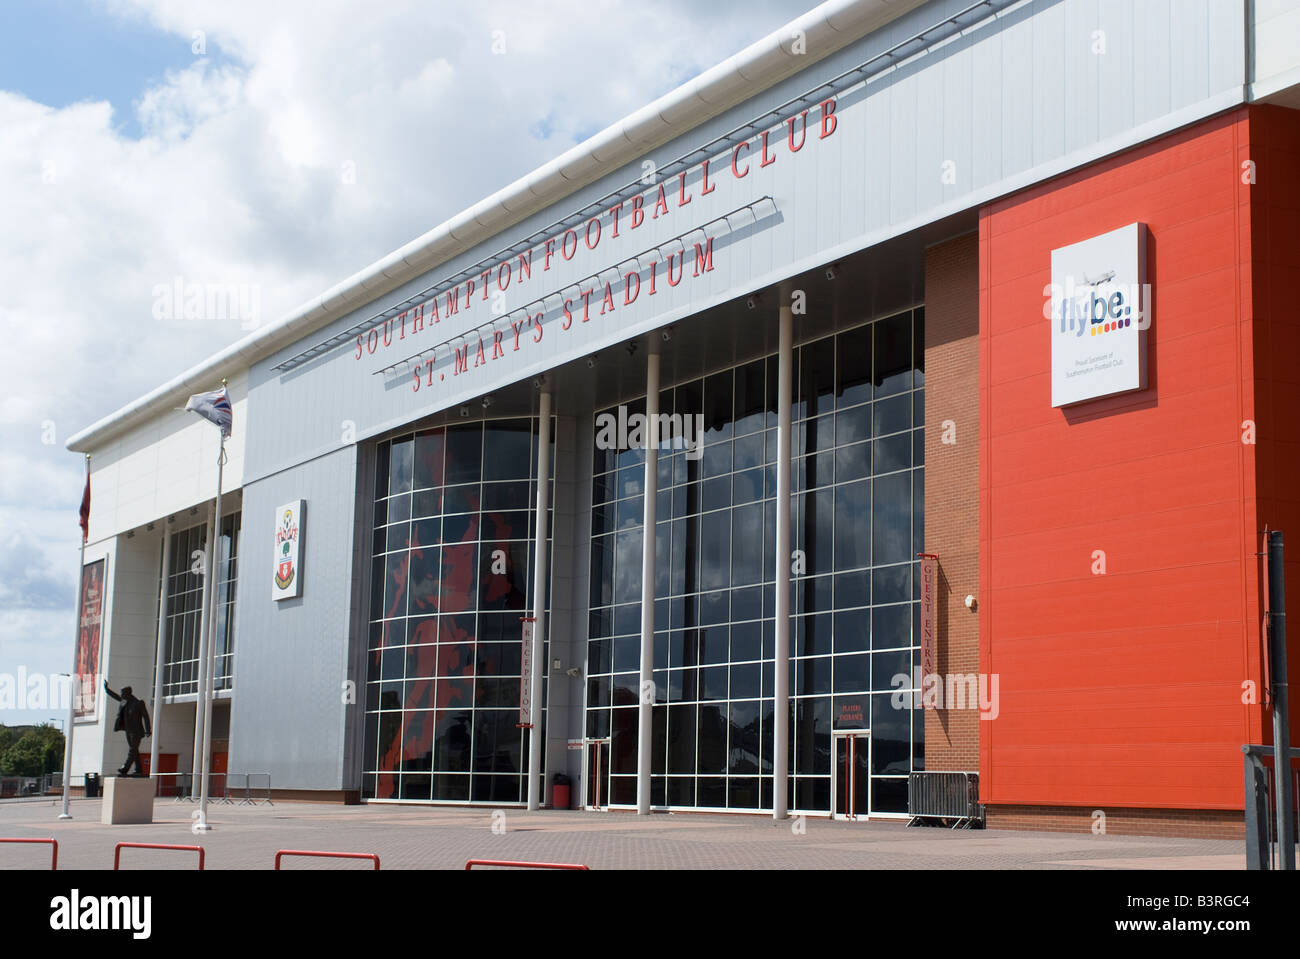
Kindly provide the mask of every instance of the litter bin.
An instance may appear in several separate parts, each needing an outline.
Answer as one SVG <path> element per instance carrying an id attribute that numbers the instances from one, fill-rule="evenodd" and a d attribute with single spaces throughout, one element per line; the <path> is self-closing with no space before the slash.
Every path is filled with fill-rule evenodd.
<path id="1" fill-rule="evenodd" d="M 100 795 L 100 786 L 101 778 L 99 774 L 91 773 L 87 773 L 84 779 L 86 798 L 98 798 Z"/>
<path id="2" fill-rule="evenodd" d="M 553 788 L 552 809 L 570 809 L 571 780 L 565 773 L 556 773 L 553 778 Z"/>

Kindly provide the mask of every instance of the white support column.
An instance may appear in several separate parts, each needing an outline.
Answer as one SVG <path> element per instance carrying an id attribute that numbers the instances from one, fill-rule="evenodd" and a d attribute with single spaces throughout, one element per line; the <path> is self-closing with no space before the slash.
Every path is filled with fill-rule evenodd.
<path id="1" fill-rule="evenodd" d="M 788 819 L 789 668 L 790 586 L 791 446 L 792 422 L 793 345 L 792 288 L 788 282 L 780 286 L 779 314 L 777 466 L 775 553 L 774 717 L 773 756 L 773 815 L 776 820 Z"/>
<path id="2" fill-rule="evenodd" d="M 169 591 L 169 573 L 171 557 L 171 528 L 165 520 L 161 523 L 163 540 L 155 666 L 155 675 L 152 706 L 152 730 L 150 750 L 150 776 L 155 782 L 155 796 L 157 791 L 159 739 L 158 735 L 161 724 L 161 704 L 163 695 L 167 618 L 167 607 Z"/>
<path id="3" fill-rule="evenodd" d="M 547 513 L 549 497 L 551 394 L 548 384 L 539 393 L 538 463 L 534 555 L 534 574 L 532 590 L 534 626 L 530 676 L 531 728 L 529 732 L 527 808 L 530 812 L 540 808 L 542 791 L 542 762 L 544 739 L 543 725 L 542 680 L 544 666 L 544 640 L 546 628 L 546 597 L 548 577 L 547 550 Z"/>
<path id="4" fill-rule="evenodd" d="M 189 799 L 193 800 L 197 795 L 201 774 L 202 746 L 206 704 L 205 699 L 208 640 L 207 624 L 215 598 L 215 569 L 217 561 L 216 543 L 218 529 L 210 507 L 204 559 L 204 580 L 199 625 L 198 673 L 196 689 L 196 710 L 193 746 L 192 776 Z"/>
<path id="5" fill-rule="evenodd" d="M 637 810 L 639 815 L 649 814 L 651 805 L 651 786 L 654 686 L 653 675 L 655 613 L 655 590 L 659 403 L 660 381 L 660 357 L 656 339 L 651 337 L 646 363 L 647 373 L 645 412 L 646 421 L 645 442 L 641 616 L 638 716 Z"/>

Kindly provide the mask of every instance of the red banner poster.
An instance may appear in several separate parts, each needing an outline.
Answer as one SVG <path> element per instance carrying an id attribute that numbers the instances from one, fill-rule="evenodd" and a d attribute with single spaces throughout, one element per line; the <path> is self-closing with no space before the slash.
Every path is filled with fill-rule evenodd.
<path id="1" fill-rule="evenodd" d="M 935 646 L 937 623 L 937 567 L 938 557 L 932 554 L 920 554 L 920 658 L 921 673 L 920 680 L 922 684 L 936 671 Z"/>
<path id="2" fill-rule="evenodd" d="M 106 558 L 83 566 L 80 592 L 78 626 L 75 655 L 76 673 L 74 684 L 74 719 L 97 719 L 102 614 L 107 564 Z"/>

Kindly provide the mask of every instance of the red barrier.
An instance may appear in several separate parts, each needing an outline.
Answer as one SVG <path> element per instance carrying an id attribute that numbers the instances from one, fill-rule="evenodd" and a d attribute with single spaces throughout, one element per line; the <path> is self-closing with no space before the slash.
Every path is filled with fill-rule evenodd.
<path id="1" fill-rule="evenodd" d="M 193 851 L 198 852 L 198 870 L 204 870 L 205 856 L 204 847 L 195 845 L 181 845 L 125 842 L 116 843 L 113 870 L 120 870 L 120 853 L 123 848 L 137 848 L 170 850 Z"/>
<path id="2" fill-rule="evenodd" d="M 485 866 L 571 870 L 589 871 L 589 867 L 583 864 L 552 863 L 542 862 L 495 860 L 476 859 L 471 859 L 464 865 L 467 871 L 476 865 Z"/>
<path id="3" fill-rule="evenodd" d="M 51 870 L 57 870 L 58 848 L 58 844 L 56 840 L 52 838 L 0 838 L 0 843 L 50 844 L 52 848 L 52 861 Z"/>
<path id="4" fill-rule="evenodd" d="M 373 861 L 375 871 L 380 869 L 380 859 L 376 854 L 301 850 L 280 850 L 276 852 L 274 870 L 281 870 L 281 857 L 292 856 L 326 858 L 365 859 Z"/>

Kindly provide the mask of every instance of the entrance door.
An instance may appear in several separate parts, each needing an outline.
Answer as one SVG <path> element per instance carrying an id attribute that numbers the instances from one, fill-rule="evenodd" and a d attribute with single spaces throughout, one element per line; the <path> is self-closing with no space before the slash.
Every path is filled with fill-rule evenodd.
<path id="1" fill-rule="evenodd" d="M 608 771 L 610 738 L 603 739 L 587 739 L 585 745 L 584 788 L 585 794 L 584 807 L 589 810 L 604 810 L 608 805 L 609 775 Z"/>
<path id="2" fill-rule="evenodd" d="M 831 786 L 833 819 L 854 820 L 868 815 L 870 810 L 870 732 L 866 730 L 837 731 L 832 734 L 834 755 L 833 759 Z"/>
<path id="3" fill-rule="evenodd" d="M 158 773 L 158 796 L 176 796 L 178 792 L 178 778 L 175 774 L 178 769 L 178 753 L 160 753 L 158 758 L 159 762 Z"/>
<path id="4" fill-rule="evenodd" d="M 226 780 L 228 753 L 224 752 L 213 752 L 212 759 L 211 774 L 209 784 L 210 796 L 219 798 L 226 796 Z"/>

